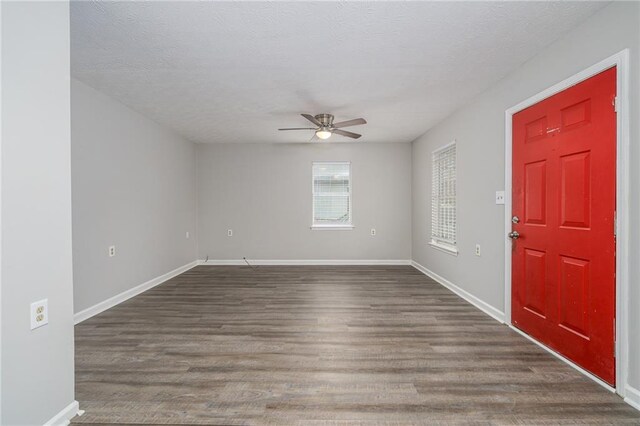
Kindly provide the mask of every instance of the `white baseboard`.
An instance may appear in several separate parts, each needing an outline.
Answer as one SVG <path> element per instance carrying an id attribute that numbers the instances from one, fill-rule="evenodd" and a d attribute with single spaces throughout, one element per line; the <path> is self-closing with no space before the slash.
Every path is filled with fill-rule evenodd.
<path id="1" fill-rule="evenodd" d="M 412 260 L 411 265 L 440 284 L 449 289 L 501 323 L 505 323 L 505 316 L 503 312 L 491 306 L 437 274 Z M 511 325 L 509 327 L 532 342 L 544 349 L 573 368 L 577 370 L 597 383 L 610 392 L 615 392 L 616 389 L 561 355 L 537 341 L 525 333 Z M 640 391 L 628 385 L 625 386 L 625 396 L 624 401 L 631 406 L 640 410 Z"/>
<path id="2" fill-rule="evenodd" d="M 162 275 L 130 289 L 79 312 L 74 315 L 74 323 L 77 324 L 127 300 L 152 288 L 198 265 L 199 261 L 195 261 L 175 269 Z"/>
<path id="3" fill-rule="evenodd" d="M 270 265 L 277 266 L 316 265 L 352 265 L 356 266 L 365 265 L 411 265 L 411 261 L 403 259 L 379 260 L 343 260 L 339 259 L 319 260 L 308 259 L 300 260 L 249 259 L 246 260 L 253 266 Z M 197 261 L 201 265 L 207 265 L 214 266 L 229 265 L 248 266 L 244 259 L 236 259 L 224 260 L 210 259 L 206 261 L 204 259 Z"/>
<path id="4" fill-rule="evenodd" d="M 587 377 L 595 382 L 610 392 L 615 393 L 616 389 L 598 377 L 586 370 L 581 367 L 569 359 L 563 356 L 549 347 L 545 345 L 526 333 L 512 325 L 509 325 L 510 328 L 516 332 L 541 348 Z"/>
<path id="5" fill-rule="evenodd" d="M 625 402 L 634 408 L 640 411 L 640 390 L 636 389 L 628 384 L 626 384 L 625 389 Z"/>
<path id="6" fill-rule="evenodd" d="M 65 426 L 70 424 L 70 420 L 74 417 L 80 413 L 79 405 L 78 401 L 74 401 L 66 407 L 53 417 L 44 424 L 44 426 Z"/>
<path id="7" fill-rule="evenodd" d="M 505 323 L 505 314 L 501 311 L 483 301 L 437 274 L 416 262 L 411 260 L 411 265 L 418 270 L 429 277 L 458 295 L 476 307 L 501 323 Z"/>

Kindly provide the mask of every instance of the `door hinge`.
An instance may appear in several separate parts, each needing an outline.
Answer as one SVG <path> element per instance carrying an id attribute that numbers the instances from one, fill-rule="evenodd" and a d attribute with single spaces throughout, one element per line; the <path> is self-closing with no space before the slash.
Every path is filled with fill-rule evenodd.
<path id="1" fill-rule="evenodd" d="M 612 103 L 614 110 L 614 112 L 618 112 L 618 98 L 617 96 L 613 98 Z"/>
<path id="2" fill-rule="evenodd" d="M 614 238 L 617 238 L 617 212 L 614 212 L 613 229 L 614 227 L 613 232 Z"/>

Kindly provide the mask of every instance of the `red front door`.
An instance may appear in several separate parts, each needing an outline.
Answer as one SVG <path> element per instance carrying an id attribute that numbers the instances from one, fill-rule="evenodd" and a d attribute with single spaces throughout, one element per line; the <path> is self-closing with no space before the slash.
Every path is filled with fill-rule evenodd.
<path id="1" fill-rule="evenodd" d="M 512 263 L 512 324 L 610 384 L 615 383 L 615 255 L 616 155 L 616 115 L 613 104 L 616 92 L 616 71 L 614 67 L 513 115 L 513 194 L 513 230 L 521 235 L 513 240 Z"/>

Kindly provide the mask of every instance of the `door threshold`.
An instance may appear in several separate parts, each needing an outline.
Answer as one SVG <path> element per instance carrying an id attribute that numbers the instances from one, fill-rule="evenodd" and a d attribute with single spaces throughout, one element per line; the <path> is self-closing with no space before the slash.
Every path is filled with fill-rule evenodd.
<path id="1" fill-rule="evenodd" d="M 557 358 L 570 366 L 612 393 L 616 393 L 616 388 L 601 379 L 564 356 L 545 345 L 523 331 L 511 324 L 507 324 L 510 328 L 537 345 Z"/>

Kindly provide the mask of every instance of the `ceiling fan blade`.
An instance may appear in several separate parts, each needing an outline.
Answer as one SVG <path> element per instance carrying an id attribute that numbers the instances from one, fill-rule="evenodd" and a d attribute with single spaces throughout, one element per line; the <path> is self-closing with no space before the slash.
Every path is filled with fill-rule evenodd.
<path id="1" fill-rule="evenodd" d="M 314 124 L 319 127 L 322 127 L 322 123 L 321 123 L 313 116 L 309 114 L 301 114 L 302 116 Z"/>
<path id="2" fill-rule="evenodd" d="M 354 119 L 337 123 L 333 124 L 334 129 L 335 128 L 341 128 L 351 126 L 366 124 L 367 123 L 365 119 L 361 118 L 356 118 L 358 119 Z"/>
<path id="3" fill-rule="evenodd" d="M 361 137 L 361 135 L 356 133 L 351 132 L 338 129 L 334 129 L 333 128 L 332 133 L 348 137 L 352 138 L 357 139 Z"/>
<path id="4" fill-rule="evenodd" d="M 283 131 L 292 130 L 316 130 L 316 128 L 281 128 L 277 130 Z"/>

